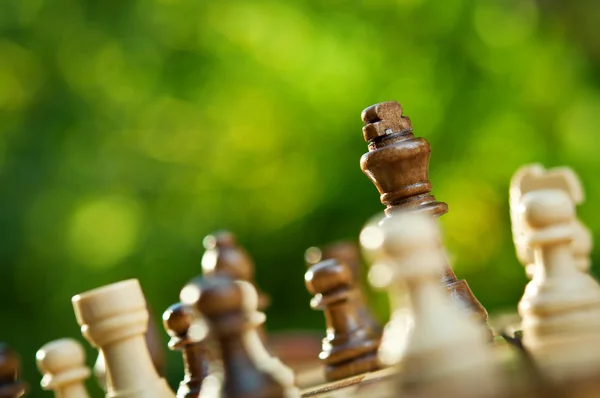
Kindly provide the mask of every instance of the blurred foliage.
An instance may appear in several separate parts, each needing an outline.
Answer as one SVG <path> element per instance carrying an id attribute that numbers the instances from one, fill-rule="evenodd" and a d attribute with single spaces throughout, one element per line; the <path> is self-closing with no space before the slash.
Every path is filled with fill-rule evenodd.
<path id="1" fill-rule="evenodd" d="M 357 162 L 366 149 L 361 133 L 360 111 L 373 103 L 393 99 L 401 101 L 418 135 L 429 139 L 433 150 L 430 173 L 436 197 L 450 204 L 450 213 L 441 218 L 456 273 L 465 278 L 487 310 L 514 309 L 526 280 L 512 248 L 507 203 L 509 177 L 520 165 L 538 160 L 547 166 L 572 165 L 586 183 L 587 201 L 579 210 L 582 219 L 598 234 L 600 215 L 589 205 L 600 201 L 597 127 L 600 123 L 598 7 L 595 2 L 426 0 L 368 1 L 215 1 L 167 0 L 147 1 L 5 0 L 0 3 L 0 200 L 1 240 L 0 335 L 24 356 L 25 378 L 37 386 L 33 355 L 44 342 L 64 336 L 80 336 L 70 305 L 71 295 L 124 278 L 139 277 L 155 316 L 177 299 L 180 286 L 199 273 L 203 236 L 220 227 L 234 231 L 256 260 L 258 284 L 274 298 L 268 321 L 270 329 L 323 328 L 322 314 L 310 311 L 303 280 L 305 248 L 345 238 L 356 239 L 364 222 L 382 209 L 375 188 L 361 172 Z M 170 355 L 170 362 L 180 367 L 178 355 Z"/>

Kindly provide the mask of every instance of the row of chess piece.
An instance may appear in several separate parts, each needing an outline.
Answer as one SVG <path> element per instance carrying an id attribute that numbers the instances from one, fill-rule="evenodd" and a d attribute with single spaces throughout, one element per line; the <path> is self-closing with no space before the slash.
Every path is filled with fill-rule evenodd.
<path id="1" fill-rule="evenodd" d="M 458 280 L 449 266 L 435 219 L 448 211 L 448 206 L 432 197 L 428 173 L 430 147 L 426 140 L 414 137 L 411 123 L 397 102 L 385 102 L 363 110 L 363 134 L 370 151 L 361 158 L 361 169 L 373 181 L 386 208 L 385 215 L 370 221 L 360 234 L 360 243 L 369 266 L 369 281 L 373 286 L 389 290 L 392 313 L 383 331 L 371 317 L 357 280 L 356 258 L 340 246 L 307 252 L 311 265 L 305 276 L 306 287 L 314 296 L 310 307 L 324 312 L 327 330 L 317 362 L 323 365 L 324 379 L 303 386 L 303 376 L 285 355 L 275 358 L 262 327 L 269 298 L 255 288 L 252 260 L 229 233 L 214 234 L 205 239 L 206 252 L 202 260 L 203 276 L 192 280 L 181 290 L 179 301 L 162 315 L 170 340 L 169 347 L 183 351 L 185 375 L 176 394 L 171 391 L 153 363 L 146 338 L 149 317 L 143 292 L 137 280 L 122 281 L 74 296 L 71 301 L 84 338 L 100 351 L 98 364 L 104 365 L 102 384 L 109 397 L 201 397 L 254 398 L 314 396 L 432 397 L 600 397 L 600 354 L 595 348 L 600 339 L 600 285 L 589 273 L 592 243 L 590 231 L 576 218 L 575 205 L 583 202 L 583 190 L 577 176 L 568 168 L 545 169 L 538 164 L 521 168 L 510 183 L 510 213 L 517 256 L 531 278 L 518 308 L 519 317 L 490 328 L 486 312 L 463 280 Z M 37 354 L 38 366 L 43 374 L 42 386 L 65 398 L 87 398 L 82 382 L 90 375 L 80 343 L 70 338 L 45 344 Z M 17 382 L 17 355 L 5 346 L 0 349 L 0 398 L 21 396 L 24 384 Z"/>
<path id="2" fill-rule="evenodd" d="M 377 252 L 376 267 L 388 267 L 388 285 L 404 283 L 413 303 L 414 328 L 410 334 L 403 323 L 400 330 L 386 329 L 388 343 L 394 340 L 406 348 L 399 361 L 383 363 L 379 358 L 382 330 L 369 314 L 351 267 L 339 258 L 348 253 L 348 246 L 331 246 L 332 257 L 312 264 L 304 276 L 307 288 L 314 296 L 311 307 L 325 312 L 328 333 L 319 356 L 324 365 L 325 380 L 333 382 L 324 386 L 312 386 L 302 391 L 297 386 L 297 378 L 293 371 L 266 349 L 262 329 L 266 317 L 258 309 L 260 300 L 257 290 L 250 280 L 239 279 L 239 275 L 252 276 L 245 266 L 249 257 L 229 233 L 210 235 L 207 240 L 216 242 L 215 247 L 206 251 L 203 260 L 204 275 L 191 281 L 180 291 L 180 302 L 169 307 L 163 314 L 164 327 L 171 338 L 169 348 L 182 350 L 186 373 L 176 393 L 177 397 L 287 397 L 314 396 L 337 388 L 336 381 L 341 381 L 338 396 L 361 395 L 360 386 L 344 390 L 344 380 L 367 373 L 376 374 L 380 380 L 374 396 L 394 396 L 410 383 L 427 381 L 428 377 L 435 376 L 434 390 L 428 387 L 427 396 L 437 396 L 439 387 L 448 388 L 451 381 L 463 391 L 467 375 L 485 383 L 477 388 L 478 394 L 496 385 L 498 380 L 487 330 L 481 324 L 453 302 L 438 279 L 445 260 L 436 223 L 426 215 L 406 213 L 387 218 L 379 225 L 368 225 L 360 236 L 370 253 Z M 140 284 L 133 278 L 76 295 L 72 299 L 76 319 L 86 340 L 98 349 L 105 373 L 101 384 L 109 397 L 171 397 L 175 396 L 157 371 L 144 335 L 148 329 L 149 314 Z M 41 347 L 36 356 L 38 367 L 43 375 L 41 386 L 64 398 L 88 398 L 84 383 L 91 373 L 85 364 L 84 348 L 77 340 L 68 338 L 53 341 Z M 0 351 L 1 374 L 12 374 L 0 388 L 10 386 L 14 398 L 24 393 L 22 383 L 17 382 L 17 356 L 5 346 Z M 462 373 L 454 370 L 457 352 L 465 355 L 471 364 L 463 364 Z M 403 383 L 396 385 L 395 374 L 402 374 Z M 432 357 L 427 353 L 432 347 L 439 352 Z"/>

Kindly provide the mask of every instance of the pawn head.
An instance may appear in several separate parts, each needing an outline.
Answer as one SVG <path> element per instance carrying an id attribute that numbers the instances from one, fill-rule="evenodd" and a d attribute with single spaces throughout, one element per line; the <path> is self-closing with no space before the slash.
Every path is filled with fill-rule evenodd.
<path id="1" fill-rule="evenodd" d="M 349 241 L 340 241 L 326 246 L 323 250 L 323 259 L 328 259 L 332 258 L 336 259 L 349 267 L 354 281 L 357 281 L 359 277 L 360 265 L 360 254 L 356 243 Z"/>
<path id="2" fill-rule="evenodd" d="M 182 336 L 186 335 L 193 321 L 193 313 L 187 306 L 181 303 L 177 303 L 172 305 L 164 312 L 162 316 L 164 328 L 171 337 Z"/>
<path id="3" fill-rule="evenodd" d="M 254 277 L 254 264 L 251 258 L 244 248 L 238 245 L 234 234 L 227 231 L 220 231 L 205 237 L 204 244 L 206 251 L 203 256 L 201 262 L 204 276 L 219 275 L 226 275 L 234 279 L 239 279 L 248 281 L 252 281 Z"/>
<path id="4" fill-rule="evenodd" d="M 532 229 L 537 229 L 559 224 L 570 223 L 575 220 L 575 213 L 574 204 L 570 197 L 566 192 L 556 189 L 550 189 L 546 190 L 539 190 L 530 192 L 522 196 L 518 211 L 526 226 Z"/>
<path id="5" fill-rule="evenodd" d="M 352 274 L 348 267 L 340 263 L 335 259 L 329 259 L 320 262 L 312 266 L 305 274 L 305 283 L 308 290 L 312 295 L 321 294 L 325 294 L 331 291 L 346 287 L 350 287 L 352 283 Z"/>
<path id="6" fill-rule="evenodd" d="M 181 303 L 177 303 L 170 306 L 162 315 L 163 323 L 165 329 L 171 338 L 167 346 L 172 350 L 180 350 L 188 344 L 202 341 L 207 337 L 208 329 L 204 320 L 191 306 Z M 199 291 L 194 293 L 194 284 L 188 284 L 187 288 L 191 290 L 189 294 L 195 297 L 199 297 Z"/>
<path id="7" fill-rule="evenodd" d="M 376 266 L 372 270 L 376 270 L 382 275 L 387 275 L 388 283 L 397 278 L 406 278 L 433 275 L 440 272 L 445 261 L 445 254 L 441 242 L 439 228 L 431 217 L 422 213 L 407 213 L 401 212 L 383 220 L 379 226 L 378 234 L 373 233 L 374 241 L 369 243 L 377 250 Z M 377 285 L 386 286 L 385 282 L 378 282 Z M 386 272 L 382 272 L 383 267 Z"/>
<path id="8" fill-rule="evenodd" d="M 42 374 L 50 374 L 54 375 L 68 370 L 85 367 L 85 353 L 83 347 L 77 340 L 66 338 L 51 342 L 45 345 L 37 351 L 36 356 L 37 367 Z"/>
<path id="9" fill-rule="evenodd" d="M 180 298 L 183 304 L 191 306 L 198 311 L 204 316 L 210 320 L 235 312 L 240 312 L 244 309 L 243 294 L 242 290 L 229 276 L 216 275 L 206 278 L 200 279 L 196 279 L 186 285 L 181 291 Z"/>

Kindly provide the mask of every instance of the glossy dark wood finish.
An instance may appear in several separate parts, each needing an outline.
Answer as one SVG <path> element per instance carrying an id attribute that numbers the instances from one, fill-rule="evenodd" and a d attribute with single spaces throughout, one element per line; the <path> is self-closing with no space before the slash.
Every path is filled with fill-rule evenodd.
<path id="1" fill-rule="evenodd" d="M 244 331 L 254 327 L 252 321 L 245 313 L 242 290 L 231 278 L 223 276 L 214 276 L 203 280 L 199 287 L 200 291 L 195 305 L 209 323 L 212 334 L 219 343 L 224 370 L 224 380 L 222 388 L 222 396 L 226 398 L 283 398 L 286 390 L 269 373 L 258 368 L 244 342 Z"/>
<path id="2" fill-rule="evenodd" d="M 356 289 L 352 287 L 352 275 L 349 267 L 342 265 L 336 259 L 328 259 L 313 265 L 304 276 L 308 291 L 315 296 L 311 302 L 311 308 L 324 311 L 327 329 L 327 336 L 323 341 L 323 350 L 319 356 L 326 365 L 325 371 L 327 380 L 331 381 L 345 378 L 378 369 L 377 351 L 379 347 L 380 339 L 360 317 L 355 304 L 356 300 Z"/>
<path id="3" fill-rule="evenodd" d="M 381 202 L 388 207 L 385 211 L 389 214 L 396 209 L 406 209 L 426 211 L 433 215 L 438 216 L 448 212 L 448 207 L 446 203 L 437 201 L 431 193 L 432 185 L 428 178 L 429 159 L 431 150 L 428 142 L 423 138 L 415 138 L 413 134 L 410 119 L 402 115 L 402 108 L 398 102 L 386 102 L 371 106 L 363 111 L 362 118 L 364 123 L 363 134 L 368 142 L 369 152 L 363 155 L 361 159 L 361 168 L 378 189 Z"/>
<path id="4" fill-rule="evenodd" d="M 251 283 L 256 287 L 259 297 L 259 311 L 264 312 L 268 307 L 270 303 L 270 299 L 268 295 L 258 289 L 255 282 L 255 264 L 252 258 L 246 250 L 238 244 L 236 236 L 229 231 L 223 230 L 212 233 L 205 237 L 203 243 L 206 251 L 202 260 L 203 275 L 207 276 L 218 275 L 226 275 L 233 279 L 246 281 Z"/>
<path id="5" fill-rule="evenodd" d="M 381 201 L 386 207 L 386 216 L 391 217 L 395 211 L 423 211 L 436 218 L 449 211 L 446 203 L 437 201 L 431 193 L 432 186 L 428 173 L 431 148 L 429 144 L 424 138 L 415 138 L 412 129 L 412 124 L 409 118 L 402 115 L 403 110 L 399 102 L 389 101 L 370 106 L 362 112 L 362 119 L 365 124 L 363 128 L 363 135 L 368 144 L 369 152 L 363 155 L 360 162 L 362 170 L 378 189 Z M 446 263 L 441 276 L 441 281 L 446 287 L 453 298 L 463 307 L 471 311 L 487 326 L 488 313 L 471 291 L 466 281 L 458 279 L 450 266 Z"/>
<path id="6" fill-rule="evenodd" d="M 316 247 L 308 249 L 306 257 L 309 267 L 323 260 L 332 259 L 336 259 L 340 264 L 348 267 L 351 273 L 351 278 L 352 288 L 356 290 L 356 297 L 354 304 L 362 324 L 367 324 L 374 334 L 381 335 L 382 329 L 380 325 L 373 316 L 368 307 L 363 290 L 362 277 L 362 271 L 363 267 L 361 262 L 360 253 L 357 244 L 351 241 L 340 241 L 324 246 L 322 250 Z"/>
<path id="7" fill-rule="evenodd" d="M 171 338 L 168 345 L 171 350 L 176 350 L 181 351 L 184 364 L 184 378 L 180 383 L 177 392 L 177 398 L 194 398 L 198 397 L 202 389 L 203 382 L 209 373 L 209 353 L 208 348 L 203 339 L 199 341 L 194 341 L 188 333 L 192 324 L 194 319 L 192 311 L 182 304 L 178 303 L 169 307 L 163 314 L 163 322 L 165 329 Z"/>

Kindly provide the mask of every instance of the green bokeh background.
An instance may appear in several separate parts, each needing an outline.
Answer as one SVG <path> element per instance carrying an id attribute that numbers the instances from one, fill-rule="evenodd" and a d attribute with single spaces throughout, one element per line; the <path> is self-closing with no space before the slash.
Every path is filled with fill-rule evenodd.
<path id="1" fill-rule="evenodd" d="M 457 274 L 465 278 L 488 311 L 514 310 L 527 278 L 514 255 L 508 217 L 508 183 L 512 174 L 521 164 L 537 161 L 549 166 L 571 165 L 585 183 L 587 202 L 579 208 L 580 217 L 597 233 L 600 217 L 593 207 L 600 199 L 598 150 L 600 117 L 600 35 L 600 3 L 539 0 L 481 1 L 456 0 L 290 1 L 216 1 L 166 0 L 148 1 L 4 0 L 0 2 L 0 282 L 0 337 L 23 354 L 24 377 L 32 386 L 31 396 L 41 396 L 33 353 L 47 341 L 66 336 L 80 337 L 69 298 L 73 295 L 120 279 L 138 277 L 158 320 L 163 309 L 177 300 L 180 287 L 199 272 L 203 237 L 215 229 L 229 228 L 255 257 L 258 284 L 274 298 L 267 315 L 270 330 L 323 328 L 322 314 L 310 311 L 303 280 L 305 248 L 345 238 L 356 239 L 363 223 L 382 209 L 376 190 L 359 169 L 359 158 L 366 150 L 361 131 L 360 111 L 375 102 L 398 99 L 412 120 L 416 135 L 427 138 L 433 147 L 430 175 L 436 197 L 448 203 L 451 211 L 442 218 L 447 246 Z M 180 376 L 180 357 L 169 353 L 169 379 L 174 384 Z M 378 314 L 386 317 L 383 303 Z"/>

